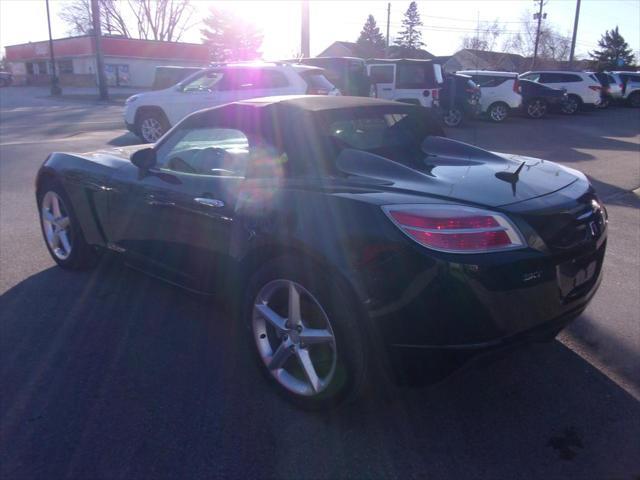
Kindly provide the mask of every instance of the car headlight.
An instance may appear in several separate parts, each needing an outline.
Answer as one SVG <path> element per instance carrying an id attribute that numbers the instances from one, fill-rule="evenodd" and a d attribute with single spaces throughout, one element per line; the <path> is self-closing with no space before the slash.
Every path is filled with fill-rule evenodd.
<path id="1" fill-rule="evenodd" d="M 129 97 L 125 100 L 125 104 L 127 104 L 131 103 L 135 101 L 139 98 L 139 95 L 134 95 L 130 97 Z"/>

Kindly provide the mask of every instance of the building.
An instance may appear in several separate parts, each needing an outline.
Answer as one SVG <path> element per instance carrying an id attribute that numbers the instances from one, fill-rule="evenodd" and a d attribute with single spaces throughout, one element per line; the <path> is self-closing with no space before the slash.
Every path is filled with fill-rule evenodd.
<path id="1" fill-rule="evenodd" d="M 135 39 L 113 36 L 103 36 L 101 39 L 106 75 L 109 85 L 143 88 L 152 86 L 156 66 L 205 66 L 209 60 L 209 53 L 206 45 L 196 44 Z M 88 35 L 53 40 L 57 72 L 62 86 L 93 86 L 97 84 L 96 56 L 93 36 Z M 6 59 L 13 74 L 14 84 L 44 85 L 49 83 L 51 70 L 49 46 L 49 41 L 40 41 L 6 47 Z"/>
<path id="2" fill-rule="evenodd" d="M 532 69 L 533 58 L 521 56 L 523 55 L 501 52 L 476 50 L 472 49 L 463 49 L 450 56 L 437 57 L 434 59 L 441 64 L 446 72 L 451 73 L 462 70 L 487 70 L 516 72 L 521 73 Z M 557 70 L 565 70 L 569 69 L 569 62 L 550 59 L 538 58 L 536 62 L 536 69 Z M 575 70 L 588 70 L 591 63 L 587 60 L 575 60 L 572 69 Z"/>
<path id="3" fill-rule="evenodd" d="M 335 41 L 328 47 L 317 55 L 317 57 L 346 57 L 369 58 L 379 58 L 384 56 L 384 51 L 378 52 L 362 51 L 361 47 L 355 42 Z M 433 59 L 434 57 L 430 52 L 420 49 L 412 55 L 406 55 L 401 48 L 392 44 L 389 48 L 389 58 L 403 58 L 426 59 Z"/>

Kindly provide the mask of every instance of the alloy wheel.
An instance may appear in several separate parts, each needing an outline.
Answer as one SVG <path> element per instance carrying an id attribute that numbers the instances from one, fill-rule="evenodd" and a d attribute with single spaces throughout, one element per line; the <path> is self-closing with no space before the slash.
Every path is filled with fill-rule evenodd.
<path id="1" fill-rule="evenodd" d="M 69 213 L 59 195 L 52 191 L 48 191 L 44 196 L 41 205 L 41 219 L 47 243 L 54 255 L 60 260 L 67 260 L 71 254 L 72 248 L 71 223 Z"/>
<path id="2" fill-rule="evenodd" d="M 255 300 L 252 315 L 252 329 L 259 354 L 272 377 L 282 386 L 293 393 L 307 397 L 313 397 L 323 392 L 330 384 L 335 374 L 337 361 L 337 351 L 334 333 L 327 315 L 316 297 L 301 285 L 291 280 L 279 279 L 267 283 L 258 293 Z"/>
<path id="3" fill-rule="evenodd" d="M 574 114 L 578 109 L 578 102 L 575 98 L 569 97 L 566 102 L 562 105 L 562 112 L 566 114 Z"/>
<path id="4" fill-rule="evenodd" d="M 527 114 L 532 118 L 539 118 L 543 117 L 546 113 L 547 108 L 545 102 L 539 100 L 535 100 L 527 105 Z"/>
<path id="5" fill-rule="evenodd" d="M 157 119 L 152 117 L 148 117 L 143 120 L 141 124 L 140 130 L 144 140 L 150 143 L 155 143 L 163 134 L 163 128 L 161 123 Z"/>
<path id="6" fill-rule="evenodd" d="M 453 108 L 454 109 L 449 109 L 443 117 L 444 124 L 450 127 L 456 127 L 461 123 L 462 119 L 462 114 L 460 110 Z"/>
<path id="7" fill-rule="evenodd" d="M 496 122 L 501 122 L 506 119 L 506 118 L 508 114 L 507 108 L 505 105 L 499 104 L 498 105 L 494 105 L 491 109 L 490 114 L 491 119 Z"/>

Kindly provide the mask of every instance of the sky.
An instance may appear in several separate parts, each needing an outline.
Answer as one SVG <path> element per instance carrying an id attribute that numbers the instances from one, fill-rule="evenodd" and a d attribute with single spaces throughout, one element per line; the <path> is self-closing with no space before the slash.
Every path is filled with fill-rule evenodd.
<path id="1" fill-rule="evenodd" d="M 534 10 L 535 0 L 421 0 L 418 4 L 424 26 L 422 31 L 427 50 L 436 55 L 449 55 L 460 49 L 462 36 L 473 33 L 477 26 L 496 19 L 511 33 L 519 31 L 523 12 Z M 265 60 L 291 57 L 300 51 L 300 2 L 296 0 L 246 0 L 224 1 L 192 0 L 196 8 L 196 16 L 205 17 L 211 5 L 232 10 L 263 30 L 264 37 L 262 52 Z M 382 32 L 385 33 L 387 1 L 371 0 L 350 1 L 342 0 L 310 0 L 311 34 L 311 54 L 316 55 L 335 40 L 355 41 L 368 14 L 374 15 Z M 593 50 L 604 31 L 619 26 L 620 31 L 636 54 L 640 51 L 640 0 L 582 0 L 576 50 L 577 56 L 586 56 L 589 50 Z M 48 39 L 45 0 L 0 0 L 0 47 Z M 548 0 L 545 9 L 547 19 L 561 34 L 571 37 L 576 0 Z M 68 36 L 68 27 L 57 17 L 66 0 L 50 0 L 53 37 L 58 38 Z M 410 1 L 392 1 L 390 28 L 392 38 L 400 28 L 400 22 Z M 196 25 L 184 35 L 183 40 L 200 43 L 200 25 Z"/>

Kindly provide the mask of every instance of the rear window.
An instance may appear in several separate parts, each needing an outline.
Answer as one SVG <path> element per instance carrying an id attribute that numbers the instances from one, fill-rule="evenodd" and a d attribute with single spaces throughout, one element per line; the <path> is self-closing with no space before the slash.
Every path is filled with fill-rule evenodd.
<path id="1" fill-rule="evenodd" d="M 444 135 L 437 121 L 424 109 L 417 107 L 395 108 L 365 108 L 352 111 L 339 110 L 323 112 L 320 129 L 323 137 L 330 139 L 334 149 L 333 158 L 337 157 L 342 149 L 349 148 L 366 151 L 406 164 L 411 164 L 415 156 L 422 158 L 421 145 L 424 139 L 430 135 Z"/>
<path id="2" fill-rule="evenodd" d="M 475 82 L 478 86 L 487 88 L 490 87 L 496 87 L 511 79 L 508 77 L 499 76 L 481 75 L 477 75 L 473 77 Z"/>
<path id="3" fill-rule="evenodd" d="M 397 64 L 397 76 L 396 87 L 399 89 L 423 89 L 436 87 L 437 83 L 435 78 L 433 66 L 430 64 L 426 65 L 418 64 Z"/>
<path id="4" fill-rule="evenodd" d="M 301 73 L 301 76 L 307 84 L 308 88 L 308 93 L 323 94 L 327 94 L 332 91 L 335 87 L 325 76 L 322 71 L 318 70 L 314 70 L 310 71 Z"/>

